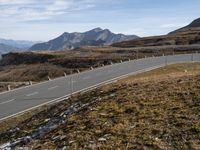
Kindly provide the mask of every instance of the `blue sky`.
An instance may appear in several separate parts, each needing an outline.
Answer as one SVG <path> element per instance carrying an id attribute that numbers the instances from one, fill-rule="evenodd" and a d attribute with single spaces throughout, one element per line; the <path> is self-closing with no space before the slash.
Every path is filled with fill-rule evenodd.
<path id="1" fill-rule="evenodd" d="M 27 40 L 46 41 L 56 37 L 65 32 L 74 32 L 76 31 L 81 32 L 89 30 L 96 27 L 107 28 L 116 33 L 132 34 L 136 34 L 140 36 L 147 36 L 164 34 L 188 24 L 193 20 L 200 17 L 200 0 L 104 0 L 106 1 L 100 0 L 0 0 L 0 37 L 5 38 L 21 40 Z"/>

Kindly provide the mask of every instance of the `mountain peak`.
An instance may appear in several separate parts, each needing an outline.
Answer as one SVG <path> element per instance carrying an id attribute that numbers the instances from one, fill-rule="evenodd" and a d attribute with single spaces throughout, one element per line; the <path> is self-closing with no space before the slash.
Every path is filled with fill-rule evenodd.
<path id="1" fill-rule="evenodd" d="M 139 37 L 134 35 L 130 36 L 125 36 L 127 35 L 120 36 L 122 35 L 112 33 L 110 30 L 106 29 L 103 30 L 102 28 L 94 28 L 96 29 L 88 30 L 90 31 L 80 33 L 80 32 L 67 33 L 67 32 L 64 33 L 60 36 L 47 42 L 33 45 L 30 49 L 31 50 L 60 50 L 80 47 L 83 46 L 96 46 L 109 45 L 113 43 L 122 41 L 131 40 Z"/>
<path id="2" fill-rule="evenodd" d="M 105 29 L 102 31 L 107 32 L 112 32 L 108 29 Z"/>
<path id="3" fill-rule="evenodd" d="M 70 34 L 68 32 L 64 32 L 61 36 L 64 36 Z"/>
<path id="4" fill-rule="evenodd" d="M 99 27 L 97 28 L 95 28 L 90 31 L 99 32 L 103 31 L 103 29 Z"/>

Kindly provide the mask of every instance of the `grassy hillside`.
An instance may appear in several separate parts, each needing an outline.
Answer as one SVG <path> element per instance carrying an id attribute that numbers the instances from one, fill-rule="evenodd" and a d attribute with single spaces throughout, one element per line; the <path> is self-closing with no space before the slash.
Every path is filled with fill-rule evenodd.
<path id="1" fill-rule="evenodd" d="M 191 63 L 189 64 L 182 64 L 174 65 L 152 71 L 127 78 L 118 82 L 72 98 L 50 107 L 46 107 L 38 113 L 25 115 L 1 124 L 1 130 L 0 139 L 1 143 L 10 139 L 15 139 L 22 136 L 29 135 L 37 128 L 47 123 L 49 119 L 58 117 L 73 103 L 85 104 L 94 101 L 90 105 L 81 109 L 77 112 L 67 117 L 66 122 L 40 139 L 33 141 L 26 146 L 36 149 L 56 149 L 64 147 L 68 149 L 199 149 L 200 145 L 200 124 L 199 120 L 200 112 L 200 63 Z M 5 132 L 9 127 L 9 123 L 12 127 L 13 120 L 17 124 L 18 130 L 11 132 Z"/>
<path id="2" fill-rule="evenodd" d="M 96 68 L 94 67 L 99 67 L 103 65 L 107 65 L 111 63 L 111 62 L 115 63 L 121 60 L 127 61 L 129 59 L 144 58 L 145 56 L 149 57 L 153 56 L 160 56 L 164 54 L 169 55 L 175 54 L 196 52 L 200 51 L 200 46 L 197 45 L 193 46 L 161 46 L 153 47 L 131 48 L 123 48 L 105 47 L 101 48 L 93 47 L 87 47 L 78 49 L 71 51 L 61 51 L 53 52 L 47 51 L 33 52 L 29 52 L 11 53 L 4 55 L 2 60 L 0 62 L 0 81 L 9 82 L 16 82 L 33 81 L 37 82 L 39 81 L 48 80 L 48 76 L 51 78 L 59 77 L 64 75 L 64 71 L 67 74 L 76 73 L 78 68 L 81 71 L 87 70 L 91 67 Z"/>
<path id="3" fill-rule="evenodd" d="M 170 34 L 166 35 L 160 36 L 147 37 L 134 40 L 127 41 L 116 43 L 115 43 L 111 46 L 116 47 L 141 47 L 156 46 L 160 46 L 177 45 L 187 45 L 200 44 L 200 28 L 192 28 L 190 29 L 184 30 L 181 32 L 174 32 Z"/>

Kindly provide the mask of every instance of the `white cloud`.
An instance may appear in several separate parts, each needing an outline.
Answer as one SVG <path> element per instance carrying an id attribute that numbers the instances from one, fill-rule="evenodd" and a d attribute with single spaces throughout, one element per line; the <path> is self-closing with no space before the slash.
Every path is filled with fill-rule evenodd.
<path id="1" fill-rule="evenodd" d="M 92 7 L 95 7 L 95 0 L 45 0 L 41 1 L 37 0 L 0 0 L 0 20 L 1 20 L 6 17 L 10 17 L 17 20 L 23 21 L 38 20 L 49 19 L 54 16 L 61 15 L 66 13 L 75 11 L 80 10 L 88 9 Z"/>

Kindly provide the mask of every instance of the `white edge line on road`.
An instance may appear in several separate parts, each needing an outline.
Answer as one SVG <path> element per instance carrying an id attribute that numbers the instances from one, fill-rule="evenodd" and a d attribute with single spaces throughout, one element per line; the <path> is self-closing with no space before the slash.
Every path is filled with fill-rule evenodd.
<path id="1" fill-rule="evenodd" d="M 15 100 L 16 99 L 10 99 L 12 100 L 5 101 L 0 103 L 0 105 L 2 105 L 8 103 L 9 103 Z"/>
<path id="2" fill-rule="evenodd" d="M 71 94 L 66 95 L 44 103 L 30 108 L 23 111 L 17 113 L 0 119 L 0 121 L 14 117 L 24 113 L 40 107 L 46 105 L 54 104 L 55 103 L 60 102 L 67 99 L 72 95 L 83 92 L 86 92 L 98 87 L 103 86 L 103 85 L 115 82 L 121 79 L 123 79 L 129 76 L 134 75 L 141 73 L 150 71 L 156 69 L 166 66 L 165 64 L 161 64 L 161 65 L 156 66 L 140 70 L 130 73 L 114 78 L 106 81 L 104 81 L 95 85 L 83 89 L 75 92 Z M 167 66 L 173 64 L 185 63 L 189 63 L 200 62 L 198 61 L 179 61 L 181 62 L 172 63 L 168 63 Z"/>
<path id="3" fill-rule="evenodd" d="M 62 79 L 66 78 L 71 76 L 74 77 L 78 74 L 77 73 L 75 74 L 70 75 L 57 78 L 53 79 L 49 81 L 50 80 L 45 81 L 35 84 L 22 87 L 14 89 L 13 89 L 10 91 L 0 92 L 0 95 L 15 91 L 22 90 L 20 89 L 25 89 L 27 88 L 36 86 L 44 83 L 51 82 Z M 121 64 L 123 63 L 114 63 L 116 64 L 107 65 L 103 67 L 96 68 L 92 70 L 88 70 L 80 73 L 82 74 L 98 70 L 104 69 L 112 66 L 116 66 Z M 129 61 L 124 61 L 123 64 L 127 64 L 126 63 L 138 61 L 143 59 L 147 59 L 159 57 L 167 57 L 165 56 L 154 56 L 156 57 L 152 57 L 142 58 L 136 59 Z M 195 54 L 197 53 L 193 53 L 191 54 L 183 54 L 169 55 L 166 56 L 175 56 L 184 55 L 182 56 Z M 199 54 L 198 52 L 197 54 Z"/>

